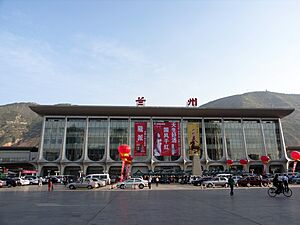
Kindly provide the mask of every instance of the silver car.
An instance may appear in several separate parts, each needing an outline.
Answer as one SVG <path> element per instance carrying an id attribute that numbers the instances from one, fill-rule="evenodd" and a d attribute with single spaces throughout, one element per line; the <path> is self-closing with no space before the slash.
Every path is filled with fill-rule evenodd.
<path id="1" fill-rule="evenodd" d="M 117 184 L 117 188 L 118 187 L 122 189 L 129 188 L 136 188 L 138 187 L 139 189 L 143 189 L 143 188 L 148 186 L 148 181 L 146 181 L 140 178 L 133 178 L 126 180 L 122 182 L 120 182 Z"/>
<path id="2" fill-rule="evenodd" d="M 206 186 L 207 187 L 214 187 L 218 186 L 227 187 L 228 185 L 228 179 L 224 177 L 215 177 L 210 180 L 204 181 L 203 181 L 202 185 Z"/>
<path id="3" fill-rule="evenodd" d="M 93 181 L 88 180 L 86 181 L 78 181 L 67 184 L 67 186 L 66 187 L 70 189 L 74 189 L 73 190 L 77 188 L 86 188 L 91 189 L 96 187 L 96 183 Z"/>

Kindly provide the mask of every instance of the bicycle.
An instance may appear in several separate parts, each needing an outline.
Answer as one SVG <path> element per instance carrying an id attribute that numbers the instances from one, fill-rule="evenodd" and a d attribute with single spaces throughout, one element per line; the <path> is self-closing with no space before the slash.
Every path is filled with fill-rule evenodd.
<path id="1" fill-rule="evenodd" d="M 268 190 L 268 195 L 271 197 L 275 197 L 276 195 L 280 195 L 281 193 L 285 196 L 287 197 L 291 197 L 292 195 L 292 190 L 289 188 L 281 188 L 281 191 L 279 192 L 277 192 L 277 188 L 275 187 L 270 187 Z"/>

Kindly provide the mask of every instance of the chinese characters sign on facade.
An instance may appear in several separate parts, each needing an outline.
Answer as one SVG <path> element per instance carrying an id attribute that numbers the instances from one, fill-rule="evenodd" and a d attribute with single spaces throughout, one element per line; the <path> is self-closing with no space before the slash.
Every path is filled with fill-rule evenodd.
<path id="1" fill-rule="evenodd" d="M 138 97 L 137 101 L 136 99 L 135 102 L 136 100 L 136 105 L 139 106 L 144 106 L 146 101 L 147 100 L 143 97 Z"/>
<path id="2" fill-rule="evenodd" d="M 180 135 L 179 122 L 157 122 L 153 124 L 153 136 L 154 146 L 153 148 L 155 157 L 156 156 L 179 156 L 180 154 Z"/>
<path id="3" fill-rule="evenodd" d="M 191 107 L 190 106 L 196 107 L 197 105 L 197 98 L 189 98 L 187 102 L 187 106 Z"/>
<path id="4" fill-rule="evenodd" d="M 147 122 L 137 122 L 134 124 L 135 134 L 135 141 L 134 156 L 146 156 L 147 136 Z"/>

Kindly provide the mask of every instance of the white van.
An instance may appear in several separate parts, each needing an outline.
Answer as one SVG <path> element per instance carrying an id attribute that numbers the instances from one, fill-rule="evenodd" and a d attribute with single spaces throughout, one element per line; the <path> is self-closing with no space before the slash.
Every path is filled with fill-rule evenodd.
<path id="1" fill-rule="evenodd" d="M 232 174 L 222 173 L 224 174 L 219 174 L 215 177 L 221 177 L 230 178 L 228 177 L 232 176 Z"/>
<path id="2" fill-rule="evenodd" d="M 106 184 L 110 184 L 111 182 L 111 180 L 109 174 L 90 174 L 85 177 L 91 179 L 93 178 L 96 178 L 100 180 L 105 180 Z"/>

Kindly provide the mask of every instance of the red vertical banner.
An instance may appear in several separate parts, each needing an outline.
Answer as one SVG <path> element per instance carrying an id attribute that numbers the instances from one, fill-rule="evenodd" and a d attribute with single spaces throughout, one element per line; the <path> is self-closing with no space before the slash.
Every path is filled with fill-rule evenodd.
<path id="1" fill-rule="evenodd" d="M 134 156 L 146 156 L 147 154 L 146 148 L 147 144 L 146 142 L 147 138 L 147 122 L 135 122 L 134 126 L 135 132 L 135 143 L 134 152 Z"/>
<path id="2" fill-rule="evenodd" d="M 153 138 L 154 144 L 153 151 L 155 156 L 179 156 L 180 154 L 180 137 L 179 122 L 155 122 L 153 125 Z"/>

